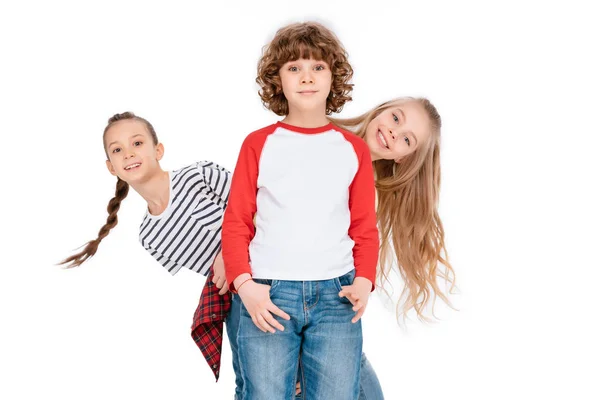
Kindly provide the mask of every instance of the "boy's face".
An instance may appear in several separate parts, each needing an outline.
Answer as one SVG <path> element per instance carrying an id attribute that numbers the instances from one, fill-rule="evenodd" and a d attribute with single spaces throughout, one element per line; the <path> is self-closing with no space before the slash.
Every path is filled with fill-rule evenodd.
<path id="1" fill-rule="evenodd" d="M 282 66 L 279 71 L 283 92 L 289 105 L 289 110 L 308 111 L 312 111 L 322 108 L 325 112 L 326 105 L 326 101 L 331 89 L 332 77 L 331 71 L 326 62 L 312 59 L 300 59 L 293 61 L 289 61 Z"/>

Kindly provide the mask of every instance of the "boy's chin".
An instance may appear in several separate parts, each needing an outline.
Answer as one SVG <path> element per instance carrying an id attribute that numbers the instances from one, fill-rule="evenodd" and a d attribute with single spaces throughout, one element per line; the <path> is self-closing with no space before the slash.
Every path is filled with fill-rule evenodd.
<path id="1" fill-rule="evenodd" d="M 303 101 L 297 103 L 295 108 L 302 111 L 306 112 L 310 112 L 321 111 L 325 112 L 326 107 L 326 103 L 321 102 L 309 101 Z"/>

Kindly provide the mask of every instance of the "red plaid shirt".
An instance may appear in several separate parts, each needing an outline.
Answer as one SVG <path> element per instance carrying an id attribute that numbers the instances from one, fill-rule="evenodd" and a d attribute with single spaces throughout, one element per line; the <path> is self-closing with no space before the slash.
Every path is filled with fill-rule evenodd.
<path id="1" fill-rule="evenodd" d="M 201 351 L 214 374 L 217 381 L 219 377 L 223 336 L 223 326 L 225 318 L 231 307 L 231 293 L 228 292 L 224 295 L 219 295 L 219 289 L 212 281 L 214 275 L 211 267 L 211 271 L 206 280 L 200 299 L 199 304 L 194 314 L 193 323 L 191 329 L 191 336 Z"/>

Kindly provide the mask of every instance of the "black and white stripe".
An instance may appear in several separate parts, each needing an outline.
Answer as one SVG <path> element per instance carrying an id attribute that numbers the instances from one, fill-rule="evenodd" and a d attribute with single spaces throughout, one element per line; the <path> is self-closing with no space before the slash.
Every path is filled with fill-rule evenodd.
<path id="1" fill-rule="evenodd" d="M 207 161 L 203 161 L 175 171 L 171 172 L 171 181 L 170 204 L 162 214 L 154 216 L 147 212 L 140 226 L 139 239 L 146 250 L 173 275 L 183 267 L 207 275 L 212 264 L 221 247 L 221 227 L 224 210 L 227 204 L 231 180 L 231 173 L 217 164 Z"/>

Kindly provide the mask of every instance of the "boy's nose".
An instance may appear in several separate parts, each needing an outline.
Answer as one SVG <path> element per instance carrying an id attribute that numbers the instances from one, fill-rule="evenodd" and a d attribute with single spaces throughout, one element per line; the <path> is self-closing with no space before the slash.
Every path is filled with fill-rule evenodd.
<path id="1" fill-rule="evenodd" d="M 311 74 L 307 73 L 305 73 L 302 77 L 302 83 L 314 83 L 314 80 Z"/>

